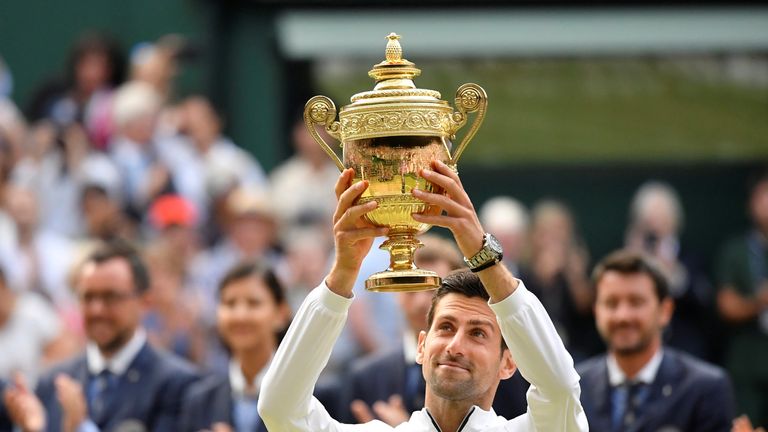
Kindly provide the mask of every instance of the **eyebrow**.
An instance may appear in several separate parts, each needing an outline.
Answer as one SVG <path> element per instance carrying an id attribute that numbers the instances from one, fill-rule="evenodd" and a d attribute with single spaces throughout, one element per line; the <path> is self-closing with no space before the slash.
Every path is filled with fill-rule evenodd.
<path id="1" fill-rule="evenodd" d="M 471 326 L 478 326 L 487 327 L 493 330 L 495 329 L 491 321 L 484 319 L 471 319 L 466 323 Z M 447 314 L 442 316 L 438 316 L 435 321 L 449 321 L 453 323 L 457 322 L 459 320 L 452 315 Z"/>

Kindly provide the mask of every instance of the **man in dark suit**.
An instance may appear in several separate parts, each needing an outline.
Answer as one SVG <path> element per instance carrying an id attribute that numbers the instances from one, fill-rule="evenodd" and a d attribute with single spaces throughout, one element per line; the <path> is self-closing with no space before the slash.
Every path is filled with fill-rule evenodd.
<path id="1" fill-rule="evenodd" d="M 80 269 L 76 286 L 81 304 L 88 343 L 84 354 L 51 369 L 38 383 L 37 396 L 45 410 L 45 431 L 69 430 L 106 431 L 176 431 L 182 397 L 188 385 L 196 379 L 196 374 L 192 367 L 169 353 L 161 351 L 148 344 L 145 331 L 140 326 L 145 298 L 149 285 L 147 271 L 137 252 L 125 242 L 115 241 L 101 246 L 92 253 Z"/>
<path id="2" fill-rule="evenodd" d="M 398 293 L 398 302 L 406 320 L 406 331 L 402 345 L 396 349 L 370 355 L 353 363 L 349 379 L 343 417 L 347 422 L 365 422 L 377 418 L 394 426 L 408 419 L 410 413 L 424 408 L 425 383 L 421 366 L 416 363 L 416 346 L 419 332 L 428 328 L 427 316 L 433 297 L 433 291 Z M 454 243 L 436 236 L 426 235 L 421 238 L 424 246 L 415 253 L 415 263 L 420 268 L 433 271 L 444 278 L 453 270 L 464 267 L 461 255 Z M 526 412 L 527 403 L 525 397 L 529 385 L 518 372 L 511 378 L 500 382 L 493 404 L 494 412 L 506 418 L 513 418 Z"/>
<path id="3" fill-rule="evenodd" d="M 591 430 L 616 432 L 665 431 L 730 431 L 734 414 L 731 381 L 722 369 L 662 345 L 662 332 L 672 317 L 674 306 L 669 294 L 667 279 L 653 260 L 639 253 L 627 251 L 617 251 L 602 260 L 595 269 L 593 279 L 596 289 L 595 317 L 598 329 L 608 348 L 608 353 L 583 362 L 577 368 L 581 378 L 581 401 L 587 415 Z"/>

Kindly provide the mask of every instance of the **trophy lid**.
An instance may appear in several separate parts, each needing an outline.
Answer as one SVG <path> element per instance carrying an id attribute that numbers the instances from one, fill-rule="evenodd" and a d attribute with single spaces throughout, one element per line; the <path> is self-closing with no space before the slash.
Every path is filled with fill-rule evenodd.
<path id="1" fill-rule="evenodd" d="M 351 104 L 341 108 L 339 115 L 341 125 L 340 132 L 342 141 L 390 136 L 437 136 L 450 137 L 455 132 L 455 122 L 451 121 L 452 109 L 448 103 L 442 100 L 439 92 L 433 90 L 417 88 L 412 79 L 422 73 L 413 63 L 403 58 L 403 51 L 399 42 L 400 36 L 392 32 L 387 37 L 385 60 L 373 66 L 368 75 L 377 82 L 373 90 L 355 94 L 351 98 Z"/>

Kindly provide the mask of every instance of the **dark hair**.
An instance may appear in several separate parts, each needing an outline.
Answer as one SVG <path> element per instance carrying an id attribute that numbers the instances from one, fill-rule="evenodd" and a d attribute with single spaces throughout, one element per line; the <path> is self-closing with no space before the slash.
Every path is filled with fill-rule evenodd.
<path id="1" fill-rule="evenodd" d="M 101 264 L 114 259 L 125 259 L 129 265 L 135 289 L 138 294 L 145 294 L 149 288 L 150 284 L 148 271 L 142 259 L 138 250 L 130 243 L 123 239 L 114 239 L 100 244 L 88 257 L 84 263 L 90 263 Z"/>
<path id="2" fill-rule="evenodd" d="M 219 284 L 218 291 L 219 300 L 225 289 L 231 284 L 237 281 L 251 277 L 256 277 L 263 280 L 266 284 L 268 289 L 276 304 L 281 304 L 285 302 L 285 293 L 282 285 L 271 268 L 258 262 L 250 261 L 246 261 L 236 265 L 228 271 Z"/>
<path id="3" fill-rule="evenodd" d="M 75 70 L 79 62 L 88 54 L 97 53 L 104 55 L 107 59 L 111 72 L 107 80 L 112 87 L 116 87 L 124 81 L 126 68 L 126 59 L 123 51 L 119 43 L 111 35 L 101 31 L 89 31 L 79 36 L 69 52 L 67 76 L 67 80 L 70 85 L 73 85 L 75 81 Z"/>
<path id="4" fill-rule="evenodd" d="M 430 308 L 427 317 L 428 328 L 431 328 L 434 318 L 434 314 L 441 299 L 449 294 L 459 294 L 469 298 L 480 298 L 487 302 L 490 297 L 480 279 L 476 274 L 466 269 L 461 269 L 453 272 L 443 279 L 442 283 L 433 296 Z M 502 334 L 501 343 L 502 352 L 508 348 Z"/>
<path id="5" fill-rule="evenodd" d="M 654 258 L 644 253 L 630 250 L 618 250 L 611 253 L 600 261 L 596 266 L 592 275 L 592 281 L 596 290 L 600 281 L 607 272 L 614 271 L 625 275 L 634 274 L 646 274 L 652 279 L 657 297 L 661 301 L 669 297 L 669 285 L 668 278 Z"/>

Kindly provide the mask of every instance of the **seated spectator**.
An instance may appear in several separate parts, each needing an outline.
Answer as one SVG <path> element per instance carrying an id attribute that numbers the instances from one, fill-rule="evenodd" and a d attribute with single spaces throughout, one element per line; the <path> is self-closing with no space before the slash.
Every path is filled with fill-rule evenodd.
<path id="1" fill-rule="evenodd" d="M 79 199 L 84 185 L 92 183 L 100 184 L 119 193 L 121 181 L 117 168 L 106 154 L 94 151 L 83 127 L 78 122 L 57 129 L 50 122 L 42 122 L 34 125 L 30 135 L 29 152 L 16 166 L 13 172 L 13 182 L 33 191 L 38 198 L 40 209 L 40 226 L 47 230 L 72 238 L 82 235 L 83 229 L 79 207 Z"/>
<path id="2" fill-rule="evenodd" d="M 68 60 L 67 69 L 63 77 L 56 77 L 40 87 L 33 96 L 29 109 L 28 116 L 33 123 L 46 118 L 59 126 L 65 126 L 75 123 L 82 123 L 87 129 L 90 137 L 99 148 L 104 148 L 112 132 L 112 124 L 109 117 L 113 89 L 121 84 L 125 76 L 125 58 L 120 46 L 110 35 L 96 32 L 88 32 L 80 36 L 71 50 Z"/>
<path id="3" fill-rule="evenodd" d="M 113 191 L 99 184 L 92 183 L 84 186 L 81 194 L 80 201 L 82 215 L 85 226 L 85 239 L 95 241 L 109 241 L 119 238 L 134 238 L 138 237 L 136 223 L 128 218 L 121 208 L 120 203 Z"/>
<path id="4" fill-rule="evenodd" d="M 192 386 L 184 402 L 181 431 L 194 432 L 205 429 L 216 430 L 217 424 L 223 424 L 235 431 L 266 431 L 256 409 L 261 382 L 278 344 L 278 334 L 286 328 L 290 314 L 283 289 L 271 269 L 252 263 L 236 265 L 223 279 L 219 288 L 216 315 L 218 333 L 231 356 L 227 374 L 215 374 L 204 379 Z"/>
<path id="5" fill-rule="evenodd" d="M 243 263 L 232 268 L 223 279 L 218 290 L 217 315 L 218 334 L 231 355 L 227 373 L 208 376 L 192 386 L 184 401 L 180 431 L 196 432 L 202 430 L 218 430 L 222 425 L 234 431 L 267 431 L 257 412 L 257 403 L 262 379 L 278 345 L 278 334 L 286 328 L 290 314 L 282 287 L 271 269 L 254 263 Z"/>
<path id="6" fill-rule="evenodd" d="M 115 96 L 112 113 L 116 131 L 110 144 L 110 154 L 123 180 L 122 196 L 126 205 L 133 213 L 134 217 L 139 218 L 155 197 L 175 191 L 174 174 L 171 170 L 172 166 L 162 158 L 166 155 L 162 150 L 162 143 L 155 139 L 157 117 L 162 107 L 160 97 L 150 85 L 142 82 L 133 81 L 125 84 L 118 89 Z"/>
<path id="7" fill-rule="evenodd" d="M 427 317 L 434 291 L 397 293 L 397 300 L 405 318 L 406 323 L 401 346 L 361 358 L 352 364 L 347 395 L 350 414 L 345 421 L 349 423 L 365 423 L 377 418 L 393 426 L 407 421 L 411 412 L 421 410 L 424 406 L 425 383 L 421 365 L 416 363 L 416 347 L 419 333 L 427 330 Z M 428 234 L 419 238 L 425 245 L 415 253 L 415 263 L 419 268 L 434 271 L 441 277 L 465 266 L 458 248 L 451 241 Z M 495 396 L 493 406 L 495 412 L 506 418 L 516 417 L 526 411 L 525 394 L 529 384 L 517 373 L 513 378 L 501 381 Z"/>
<path id="8" fill-rule="evenodd" d="M 155 242 L 146 249 L 145 256 L 149 271 L 151 283 L 147 294 L 148 308 L 143 320 L 143 324 L 147 331 L 148 339 L 154 346 L 161 347 L 185 359 L 202 366 L 206 358 L 206 327 L 201 317 L 203 299 L 199 297 L 199 292 L 193 291 L 187 284 L 186 271 L 184 257 L 171 248 L 169 243 Z"/>
<path id="9" fill-rule="evenodd" d="M 694 253 L 684 248 L 680 241 L 684 220 L 683 208 L 679 196 L 669 184 L 653 181 L 643 184 L 637 191 L 631 203 L 629 224 L 626 237 L 626 247 L 633 250 L 650 254 L 659 262 L 669 278 L 670 286 L 670 294 L 675 304 L 675 311 L 668 329 L 667 345 L 683 350 L 697 357 L 708 360 L 713 358 L 712 335 L 717 331 L 716 320 L 711 319 L 714 314 L 714 289 L 706 276 L 700 260 Z"/>
<path id="10" fill-rule="evenodd" d="M 72 353 L 72 341 L 66 337 L 56 312 L 48 302 L 34 292 L 15 292 L 6 282 L 4 272 L 0 268 L 0 343 L 3 353 L 0 357 L 0 379 L 10 379 L 14 373 L 22 373 L 27 381 L 34 384 L 37 380 L 37 375 L 43 367 Z"/>
<path id="11" fill-rule="evenodd" d="M 263 192 L 246 188 L 239 188 L 227 194 L 224 227 L 225 236 L 213 247 L 198 254 L 192 265 L 193 285 L 204 291 L 202 294 L 208 307 L 205 314 L 211 322 L 215 313 L 216 290 L 225 273 L 239 262 L 250 260 L 265 261 L 271 265 L 278 261 L 278 255 L 275 251 L 276 231 L 271 203 Z"/>
<path id="12" fill-rule="evenodd" d="M 67 275 L 73 263 L 74 244 L 68 239 L 56 233 L 39 226 L 39 214 L 37 197 L 30 189 L 14 186 L 6 188 L 5 195 L 7 209 L 16 227 L 15 236 L 16 242 L 8 249 L 0 251 L 0 262 L 4 267 L 9 284 L 20 292 L 35 292 L 54 304 L 61 311 L 67 311 L 77 303 L 68 286 Z"/>
<path id="13" fill-rule="evenodd" d="M 296 153 L 272 171 L 270 179 L 272 200 L 275 205 L 275 213 L 282 228 L 284 240 L 293 235 L 292 231 L 308 224 L 329 226 L 336 204 L 336 198 L 334 194 L 334 186 L 340 172 L 331 159 L 309 133 L 302 119 L 294 123 L 292 131 L 292 142 Z M 319 132 L 326 138 L 326 142 L 333 141 L 323 132 Z"/>
<path id="14" fill-rule="evenodd" d="M 124 242 L 116 241 L 99 246 L 79 269 L 76 285 L 83 312 L 83 316 L 88 342 L 85 352 L 73 359 L 52 368 L 38 383 L 36 401 L 29 401 L 33 397 L 22 385 L 11 389 L 6 400 L 12 419 L 19 425 L 37 422 L 42 416 L 46 431 L 97 430 L 117 430 L 122 429 L 177 432 L 182 397 L 187 388 L 196 378 L 193 368 L 179 358 L 151 346 L 147 341 L 146 331 L 140 325 L 149 282 L 147 271 L 137 252 Z"/>
<path id="15" fill-rule="evenodd" d="M 717 303 L 720 314 L 730 326 L 725 355 L 725 365 L 734 380 L 737 402 L 740 410 L 745 413 L 758 425 L 768 425 L 768 354 L 768 173 L 764 173 L 753 182 L 750 193 L 748 206 L 753 225 L 746 233 L 732 239 L 725 245 L 718 267 L 718 292 Z"/>
<path id="16" fill-rule="evenodd" d="M 608 348 L 608 352 L 586 361 L 576 367 L 581 378 L 581 401 L 592 431 L 648 431 L 679 430 L 703 432 L 728 431 L 735 414 L 730 380 L 722 369 L 662 344 L 662 331 L 670 322 L 675 305 L 669 295 L 669 284 L 664 273 L 653 260 L 633 251 L 617 251 L 601 261 L 595 269 L 593 278 L 596 288 L 595 316 L 598 328 Z"/>

